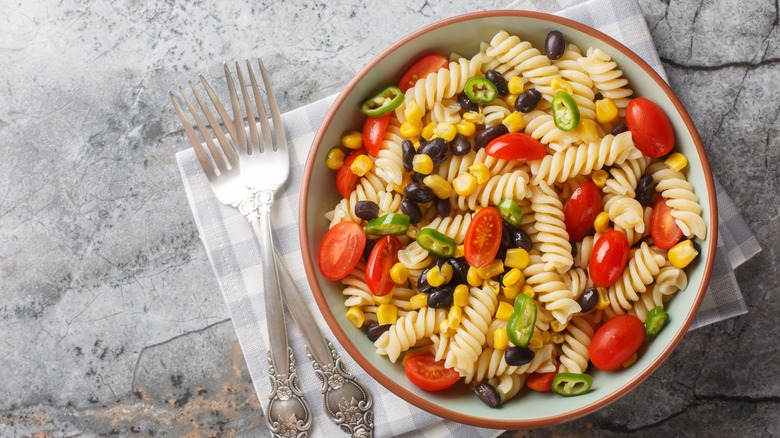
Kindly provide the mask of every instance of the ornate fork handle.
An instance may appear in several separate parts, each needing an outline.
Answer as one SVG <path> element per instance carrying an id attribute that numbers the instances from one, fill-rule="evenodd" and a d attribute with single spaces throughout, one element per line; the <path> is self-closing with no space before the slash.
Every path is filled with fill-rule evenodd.
<path id="1" fill-rule="evenodd" d="M 308 405 L 303 397 L 302 391 L 298 388 L 297 379 L 297 372 L 294 365 L 292 350 L 288 348 L 290 366 L 286 373 L 274 368 L 269 350 L 269 377 L 272 387 L 269 397 L 269 402 L 266 419 L 270 429 L 275 437 L 296 438 L 306 437 L 312 421 Z"/>

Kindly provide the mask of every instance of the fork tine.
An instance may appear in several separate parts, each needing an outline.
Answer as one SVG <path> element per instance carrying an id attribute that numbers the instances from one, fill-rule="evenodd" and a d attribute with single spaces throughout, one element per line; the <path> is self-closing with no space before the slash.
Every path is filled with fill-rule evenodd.
<path id="1" fill-rule="evenodd" d="M 235 126 L 235 122 L 228 114 L 221 102 L 212 88 L 203 75 L 201 74 L 199 77 L 210 99 L 227 129 L 231 137 L 235 141 L 236 139 Z"/>
<path id="2" fill-rule="evenodd" d="M 217 168 L 220 172 L 224 172 L 227 168 L 222 156 L 214 144 L 210 134 L 194 106 L 185 93 L 183 88 L 180 85 L 179 89 L 181 96 L 193 117 L 203 139 L 206 144 L 212 159 Z"/>
<path id="3" fill-rule="evenodd" d="M 272 140 L 270 132 L 270 128 L 267 115 L 264 106 L 257 81 L 252 67 L 248 59 L 246 63 L 258 111 L 258 113 L 261 125 L 261 129 L 263 133 L 263 152 L 266 146 L 273 148 Z"/>
<path id="4" fill-rule="evenodd" d="M 216 175 L 206 152 L 203 148 L 200 140 L 191 125 L 173 92 L 169 90 L 168 94 L 181 121 L 186 134 L 191 144 L 202 169 L 206 175 L 208 180 L 212 180 Z"/>
<path id="5" fill-rule="evenodd" d="M 200 105 L 201 109 L 212 128 L 216 136 L 220 146 L 232 169 L 238 167 L 238 160 L 233 147 L 223 132 L 213 114 L 195 88 L 193 83 L 190 80 L 190 86 L 196 99 Z M 219 171 L 224 171 L 221 167 Z M 214 151 L 211 152 L 213 153 L 219 154 Z M 226 173 L 227 169 L 224 170 Z"/>
<path id="6" fill-rule="evenodd" d="M 260 68 L 266 92 L 273 121 L 276 140 L 275 150 L 282 148 L 286 149 L 287 146 L 278 105 L 274 96 L 269 78 L 265 67 L 262 60 L 258 59 L 258 63 Z"/>
<path id="7" fill-rule="evenodd" d="M 247 113 L 247 122 L 249 126 L 251 144 L 248 147 L 252 153 L 256 148 L 259 153 L 261 146 L 256 124 L 257 122 L 254 115 L 251 102 L 240 65 L 236 60 L 235 66 L 241 90 Z"/>
<path id="8" fill-rule="evenodd" d="M 223 66 L 228 87 L 234 119 L 232 137 L 237 148 L 241 148 L 242 152 L 246 153 L 250 153 L 251 146 L 247 144 L 245 131 L 243 127 L 243 117 L 231 73 L 226 62 Z"/>

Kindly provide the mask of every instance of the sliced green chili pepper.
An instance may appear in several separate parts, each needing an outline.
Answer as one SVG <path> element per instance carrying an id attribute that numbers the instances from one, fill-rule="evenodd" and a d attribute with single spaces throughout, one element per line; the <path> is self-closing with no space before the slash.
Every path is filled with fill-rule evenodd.
<path id="1" fill-rule="evenodd" d="M 488 104 L 494 101 L 498 94 L 497 87 L 489 79 L 482 77 L 473 77 L 468 79 L 465 85 L 464 91 L 467 97 L 471 102 L 479 104 Z"/>
<path id="2" fill-rule="evenodd" d="M 552 386 L 552 391 L 559 395 L 567 397 L 581 395 L 586 393 L 590 390 L 592 383 L 592 378 L 589 374 L 567 373 L 559 373 L 554 376 Z"/>
<path id="3" fill-rule="evenodd" d="M 367 224 L 365 228 L 365 233 L 372 235 L 397 235 L 405 233 L 408 229 L 410 224 L 410 218 L 408 215 L 399 213 L 389 213 L 371 220 Z"/>
<path id="4" fill-rule="evenodd" d="M 516 228 L 520 226 L 523 218 L 523 213 L 519 206 L 511 199 L 504 199 L 498 204 L 498 209 L 501 216 L 505 221 L 511 225 Z"/>
<path id="5" fill-rule="evenodd" d="M 571 131 L 577 127 L 579 123 L 580 117 L 579 109 L 575 101 L 571 95 L 564 91 L 559 91 L 552 101 L 552 113 L 556 127 L 564 131 Z"/>
<path id="6" fill-rule="evenodd" d="M 370 117 L 378 117 L 386 114 L 400 106 L 404 99 L 404 93 L 396 86 L 389 86 L 375 96 L 365 101 L 361 107 L 361 111 L 366 115 Z"/>
<path id="7" fill-rule="evenodd" d="M 534 332 L 537 315 L 537 306 L 535 300 L 524 294 L 519 294 L 515 299 L 513 312 L 507 321 L 506 330 L 510 342 L 519 347 L 528 347 Z"/>
<path id="8" fill-rule="evenodd" d="M 645 321 L 646 335 L 652 337 L 656 336 L 663 328 L 668 321 L 669 317 L 668 313 L 660 306 L 657 306 L 650 310 L 646 317 Z"/>
<path id="9" fill-rule="evenodd" d="M 418 234 L 416 240 L 421 247 L 438 256 L 448 258 L 453 256 L 455 252 L 457 244 L 452 238 L 431 228 L 423 228 Z"/>

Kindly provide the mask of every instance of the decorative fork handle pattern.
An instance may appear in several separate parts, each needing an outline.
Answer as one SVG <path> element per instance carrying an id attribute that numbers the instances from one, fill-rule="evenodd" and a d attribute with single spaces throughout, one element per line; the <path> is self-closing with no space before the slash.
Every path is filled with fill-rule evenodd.
<path id="1" fill-rule="evenodd" d="M 266 417 L 267 422 L 274 437 L 295 438 L 305 438 L 312 421 L 310 410 L 297 383 L 297 372 L 294 365 L 292 349 L 288 348 L 289 364 L 289 370 L 277 370 L 273 365 L 271 353 L 269 349 L 269 377 L 272 387 L 269 397 L 269 402 Z"/>

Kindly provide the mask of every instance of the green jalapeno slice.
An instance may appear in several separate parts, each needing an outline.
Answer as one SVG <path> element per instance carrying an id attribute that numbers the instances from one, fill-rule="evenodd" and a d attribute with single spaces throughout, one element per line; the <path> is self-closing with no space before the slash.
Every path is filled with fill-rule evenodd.
<path id="1" fill-rule="evenodd" d="M 552 390 L 556 394 L 567 397 L 581 395 L 586 393 L 590 390 L 592 383 L 592 378 L 589 374 L 567 373 L 557 373 L 553 379 Z"/>
<path id="2" fill-rule="evenodd" d="M 439 257 L 448 258 L 454 256 L 457 244 L 454 239 L 432 228 L 423 228 L 418 234 L 416 240 L 419 245 L 423 248 Z"/>
<path id="3" fill-rule="evenodd" d="M 559 91 L 552 101 L 552 111 L 554 122 L 557 128 L 564 131 L 572 131 L 578 126 L 580 119 L 579 109 L 573 97 L 568 93 L 564 91 Z"/>
<path id="4" fill-rule="evenodd" d="M 519 294 L 515 299 L 513 312 L 507 322 L 506 330 L 510 342 L 519 347 L 528 347 L 534 332 L 537 315 L 537 305 L 534 299 L 524 294 Z"/>
<path id="5" fill-rule="evenodd" d="M 478 104 L 488 104 L 494 101 L 498 95 L 498 89 L 491 81 L 483 77 L 473 77 L 468 79 L 465 85 L 464 91 L 469 101 Z"/>
<path id="6" fill-rule="evenodd" d="M 396 86 L 388 86 L 375 96 L 365 101 L 361 106 L 361 111 L 366 115 L 370 117 L 378 117 L 386 114 L 400 106 L 404 99 L 404 93 Z"/>
<path id="7" fill-rule="evenodd" d="M 397 235 L 406 233 L 408 231 L 410 223 L 410 218 L 408 215 L 399 213 L 389 213 L 371 220 L 367 224 L 365 228 L 365 233 L 372 235 Z"/>
<path id="8" fill-rule="evenodd" d="M 668 313 L 661 307 L 657 306 L 650 310 L 647 315 L 645 321 L 645 331 L 647 336 L 654 337 L 661 331 L 668 321 L 669 317 Z"/>
<path id="9" fill-rule="evenodd" d="M 515 228 L 520 227 L 523 217 L 523 213 L 519 206 L 511 199 L 504 199 L 499 203 L 498 208 L 499 212 L 503 220 L 504 220 Z"/>

